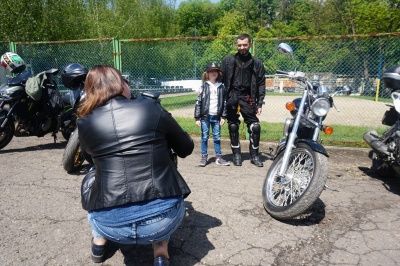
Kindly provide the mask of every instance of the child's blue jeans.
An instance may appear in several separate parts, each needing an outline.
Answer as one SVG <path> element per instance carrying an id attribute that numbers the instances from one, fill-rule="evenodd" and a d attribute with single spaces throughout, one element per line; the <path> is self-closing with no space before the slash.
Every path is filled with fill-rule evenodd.
<path id="1" fill-rule="evenodd" d="M 201 151 L 203 155 L 208 154 L 208 142 L 210 130 L 210 126 L 211 127 L 213 136 L 214 144 L 214 148 L 216 156 L 221 156 L 220 134 L 220 119 L 218 119 L 218 116 L 214 115 L 209 115 L 207 119 L 202 119 L 201 122 L 202 137 L 201 140 Z"/>

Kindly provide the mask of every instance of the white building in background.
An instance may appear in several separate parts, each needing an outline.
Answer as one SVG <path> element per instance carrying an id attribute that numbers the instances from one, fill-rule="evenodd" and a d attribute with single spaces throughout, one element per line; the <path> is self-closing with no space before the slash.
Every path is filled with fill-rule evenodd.
<path id="1" fill-rule="evenodd" d="M 164 86 L 182 86 L 182 88 L 190 88 L 194 91 L 197 91 L 200 87 L 202 83 L 202 81 L 200 80 L 176 80 L 172 81 L 167 81 L 161 82 L 161 85 Z"/>

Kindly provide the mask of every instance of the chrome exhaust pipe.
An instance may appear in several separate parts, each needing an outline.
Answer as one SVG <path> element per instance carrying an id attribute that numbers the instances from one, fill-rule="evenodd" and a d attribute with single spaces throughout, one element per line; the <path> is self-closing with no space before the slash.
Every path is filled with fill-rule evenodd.
<path id="1" fill-rule="evenodd" d="M 372 130 L 365 132 L 363 136 L 364 141 L 376 152 L 381 155 L 383 155 L 388 156 L 389 154 L 387 147 L 384 143 L 379 140 L 379 136 L 375 130 Z"/>

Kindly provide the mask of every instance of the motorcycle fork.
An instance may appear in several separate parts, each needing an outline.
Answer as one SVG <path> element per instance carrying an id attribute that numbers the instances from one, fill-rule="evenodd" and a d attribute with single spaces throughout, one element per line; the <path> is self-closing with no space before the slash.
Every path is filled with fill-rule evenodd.
<path id="1" fill-rule="evenodd" d="M 296 117 L 291 131 L 288 139 L 282 160 L 282 163 L 279 170 L 278 175 L 279 176 L 284 178 L 288 167 L 289 159 L 290 155 L 292 151 L 295 146 L 294 143 L 297 137 L 297 132 L 300 122 L 301 117 L 304 111 L 304 108 L 307 97 L 308 92 L 309 91 L 305 90 L 304 91 Z"/>
<path id="2" fill-rule="evenodd" d="M 9 109 L 3 122 L 0 126 L 0 130 L 2 131 L 12 115 L 15 108 L 19 101 L 19 98 Z M 5 104 L 7 104 L 3 100 L 0 106 L 0 107 L 2 110 Z"/>
<path id="3" fill-rule="evenodd" d="M 312 139 L 314 142 L 318 142 L 319 132 L 322 127 L 322 119 L 324 118 L 320 117 L 318 119 L 318 126 L 315 127 L 314 132 Z"/>

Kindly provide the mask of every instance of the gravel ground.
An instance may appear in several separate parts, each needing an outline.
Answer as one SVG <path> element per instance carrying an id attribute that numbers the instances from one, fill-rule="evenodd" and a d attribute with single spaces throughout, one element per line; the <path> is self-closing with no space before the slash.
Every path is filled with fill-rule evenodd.
<path id="1" fill-rule="evenodd" d="M 214 163 L 214 158 L 210 158 L 207 167 L 199 167 L 199 139 L 195 138 L 196 146 L 193 154 L 184 159 L 180 159 L 178 168 L 193 191 L 186 200 L 186 215 L 182 224 L 172 236 L 170 244 L 171 265 L 178 266 L 267 265 L 279 266 L 288 265 L 367 265 L 400 265 L 400 202 L 400 183 L 398 178 L 382 179 L 371 172 L 367 149 L 355 149 L 326 147 L 329 154 L 329 168 L 327 185 L 331 188 L 323 191 L 320 197 L 307 214 L 291 221 L 282 222 L 274 219 L 266 213 L 262 204 L 261 189 L 265 175 L 271 163 L 266 154 L 273 143 L 260 143 L 264 167 L 258 168 L 250 164 L 248 150 L 243 149 L 243 167 L 219 166 Z M 2 168 L 0 182 L 0 265 L 93 265 L 90 259 L 90 232 L 85 213 L 80 204 L 80 183 L 89 166 L 85 164 L 79 171 L 69 174 L 63 170 L 61 163 L 65 142 L 54 143 L 50 136 L 41 137 L 14 138 L 11 143 L 0 152 L 0 161 Z M 150 246 L 121 246 L 110 244 L 108 248 L 110 258 L 102 265 L 152 265 L 152 251 Z M 224 141 L 222 147 L 227 161 L 232 159 L 228 142 Z M 248 141 L 242 141 L 242 147 L 248 147 Z"/>

